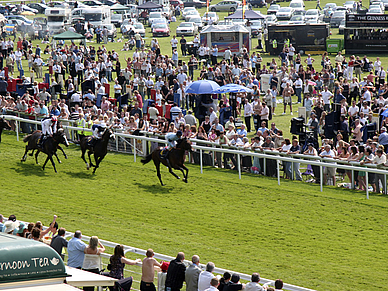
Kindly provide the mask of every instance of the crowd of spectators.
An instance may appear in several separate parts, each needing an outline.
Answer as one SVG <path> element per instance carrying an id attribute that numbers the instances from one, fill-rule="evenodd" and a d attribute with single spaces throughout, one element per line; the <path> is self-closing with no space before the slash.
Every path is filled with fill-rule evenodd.
<path id="1" fill-rule="evenodd" d="M 124 133 L 138 134 L 142 130 L 162 135 L 179 130 L 183 131 L 183 137 L 207 141 L 220 146 L 228 146 L 258 150 L 268 149 L 290 154 L 299 153 L 359 162 L 381 164 L 388 148 L 388 118 L 384 112 L 388 106 L 388 90 L 387 75 L 378 56 L 375 61 L 357 56 L 344 57 L 340 52 L 334 58 L 324 53 L 319 61 L 309 55 L 302 59 L 293 46 L 285 44 L 279 58 L 265 64 L 260 54 L 255 52 L 250 53 L 244 47 L 236 54 L 227 49 L 222 59 L 217 47 L 205 48 L 194 40 L 194 52 L 188 63 L 179 57 L 177 47 L 181 44 L 181 51 L 185 51 L 186 42 L 180 41 L 174 36 L 171 40 L 172 56 L 161 54 L 157 39 L 152 39 L 151 46 L 147 48 L 136 42 L 132 53 L 126 53 L 125 64 L 120 63 L 119 53 L 114 50 L 108 51 L 104 44 L 85 46 L 69 45 L 47 46 L 43 52 L 39 46 L 33 48 L 29 40 L 18 38 L 15 51 L 13 42 L 7 42 L 7 50 L 2 52 L 4 57 L 15 61 L 17 70 L 7 62 L 9 78 L 23 71 L 21 59 L 27 59 L 29 68 L 36 72 L 36 80 L 42 78 L 41 66 L 47 65 L 51 81 L 49 88 L 39 86 L 37 80 L 32 83 L 32 91 L 28 91 L 21 97 L 7 90 L 6 74 L 0 56 L 0 112 L 5 113 L 26 113 L 41 118 L 51 115 L 57 116 L 65 124 L 75 125 L 81 128 L 91 128 L 93 124 L 104 124 Z M 282 129 L 278 129 L 273 121 L 278 103 L 284 103 L 283 114 L 289 109 L 292 115 L 292 103 L 304 105 L 306 112 L 306 128 L 314 134 L 312 144 L 316 151 L 310 150 L 307 144 L 301 144 L 293 138 L 288 140 L 284 138 Z M 252 89 L 252 93 L 241 93 L 229 96 L 223 94 L 198 97 L 191 94 L 185 94 L 185 89 L 196 79 L 213 80 L 221 86 L 230 83 L 240 84 Z M 231 154 L 212 154 L 211 158 L 218 167 L 237 169 L 235 156 Z M 265 172 L 261 159 L 254 159 L 242 165 L 254 172 L 276 175 L 272 168 Z M 333 111 L 339 112 L 338 128 L 332 133 L 334 138 L 327 138 L 327 123 Z M 301 179 L 298 163 L 294 163 L 294 174 L 288 162 L 283 164 L 287 178 Z M 333 168 L 325 167 L 325 180 L 333 180 L 338 176 L 345 177 L 344 173 Z M 263 74 L 269 75 L 269 88 L 264 92 L 261 87 L 260 79 Z M 366 187 L 356 172 L 356 183 L 361 190 Z M 380 189 L 372 175 L 369 180 L 376 192 Z M 317 167 L 313 167 L 315 181 L 320 182 Z M 378 148 L 383 148 L 383 158 L 376 158 Z M 114 96 L 110 95 L 109 86 L 113 81 Z M 31 80 L 23 76 L 22 81 L 27 85 Z M 84 135 L 90 134 L 80 129 L 79 134 Z M 330 151 L 325 151 L 325 145 L 330 145 Z M 356 157 L 350 154 L 356 148 Z M 366 156 L 368 148 L 373 150 Z"/>
<path id="2" fill-rule="evenodd" d="M 11 215 L 6 220 L 0 213 L 0 232 L 38 241 L 50 245 L 65 261 L 64 248 L 67 248 L 67 266 L 98 274 L 102 274 L 117 279 L 117 284 L 113 287 L 109 287 L 111 291 L 129 291 L 133 283 L 133 277 L 124 277 L 125 265 L 138 265 L 142 267 L 140 286 L 140 291 L 165 291 L 178 291 L 182 289 L 185 281 L 187 291 L 236 291 L 240 290 L 251 291 L 268 291 L 283 290 L 283 281 L 279 279 L 260 286 L 260 277 L 259 273 L 252 273 L 251 282 L 246 284 L 240 283 L 240 275 L 226 272 L 222 276 L 213 274 L 215 270 L 215 265 L 212 261 L 207 263 L 204 272 L 200 266 L 200 259 L 198 255 L 193 255 L 190 263 L 186 262 L 184 252 L 179 252 L 176 258 L 168 262 L 155 260 L 152 248 L 147 250 L 144 258 L 133 260 L 126 258 L 123 245 L 116 245 L 113 254 L 110 258 L 107 268 L 109 272 L 102 273 L 101 254 L 107 251 L 97 236 L 91 236 L 88 245 L 82 241 L 82 233 L 78 229 L 69 241 L 65 238 L 66 228 L 58 228 L 57 218 L 56 214 L 49 226 L 44 230 L 41 222 L 26 224 L 17 220 L 15 215 Z M 82 287 L 86 291 L 94 291 L 95 287 Z M 155 272 L 157 272 L 157 286 L 155 286 Z"/>

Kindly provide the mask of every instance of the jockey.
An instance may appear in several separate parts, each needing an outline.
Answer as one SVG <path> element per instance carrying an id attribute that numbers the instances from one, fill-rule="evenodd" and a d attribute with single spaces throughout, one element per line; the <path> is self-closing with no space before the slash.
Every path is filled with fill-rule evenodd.
<path id="1" fill-rule="evenodd" d="M 93 147 L 94 147 L 97 141 L 97 140 L 101 139 L 103 134 L 105 131 L 106 127 L 104 123 L 100 123 L 102 124 L 95 124 L 92 126 L 93 134 L 93 138 L 90 140 L 89 145 Z"/>
<path id="2" fill-rule="evenodd" d="M 165 147 L 163 151 L 162 156 L 163 159 L 167 159 L 168 154 L 172 148 L 174 148 L 176 144 L 176 141 L 180 139 L 182 135 L 182 131 L 179 130 L 175 133 L 171 132 L 166 134 L 165 137 L 165 138 L 168 142 L 167 146 Z"/>
<path id="3" fill-rule="evenodd" d="M 44 141 L 48 138 L 46 137 L 51 136 L 57 132 L 57 120 L 56 116 L 53 116 L 53 115 L 49 117 L 42 120 L 41 124 L 42 128 L 42 132 L 43 136 L 40 141 L 38 145 L 38 146 L 43 147 Z"/>

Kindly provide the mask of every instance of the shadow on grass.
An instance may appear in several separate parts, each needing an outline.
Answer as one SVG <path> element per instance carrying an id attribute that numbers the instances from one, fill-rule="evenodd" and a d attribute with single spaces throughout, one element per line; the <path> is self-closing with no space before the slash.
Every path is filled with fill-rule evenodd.
<path id="1" fill-rule="evenodd" d="M 84 170 L 76 172 L 72 171 L 69 171 L 63 172 L 67 175 L 73 178 L 80 178 L 85 179 L 83 178 L 90 179 L 95 179 L 97 172 L 98 174 L 98 170 L 97 169 L 96 174 L 93 174 L 93 170 L 91 168 L 88 172 L 86 169 L 83 171 Z"/>
<path id="2" fill-rule="evenodd" d="M 170 194 L 172 189 L 167 187 L 169 186 L 168 185 L 162 186 L 160 185 L 159 180 L 157 184 L 158 185 L 147 185 L 139 183 L 133 183 L 137 186 L 150 193 L 155 194 Z"/>
<path id="3" fill-rule="evenodd" d="M 39 165 L 35 164 L 35 161 L 32 165 L 32 163 L 19 162 L 16 164 L 20 167 L 16 168 L 10 168 L 10 169 L 15 171 L 16 173 L 21 174 L 28 176 L 46 176 L 46 171 L 54 171 L 51 165 L 49 168 L 47 164 L 45 170 L 42 169 L 42 165 L 41 164 Z"/>

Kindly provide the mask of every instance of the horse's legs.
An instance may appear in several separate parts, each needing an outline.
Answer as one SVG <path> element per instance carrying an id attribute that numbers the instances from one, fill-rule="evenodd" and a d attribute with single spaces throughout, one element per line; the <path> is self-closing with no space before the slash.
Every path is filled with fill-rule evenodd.
<path id="1" fill-rule="evenodd" d="M 59 164 L 60 162 L 61 164 L 61 161 L 58 156 L 56 152 L 54 152 L 54 154 Z"/>
<path id="2" fill-rule="evenodd" d="M 85 163 L 87 167 L 88 171 L 90 167 L 85 158 L 85 155 L 86 149 L 83 148 L 82 150 L 82 154 L 81 157 Z"/>
<path id="3" fill-rule="evenodd" d="M 49 159 L 49 158 L 48 154 L 47 157 L 42 167 L 43 171 L 44 170 L 47 163 Z"/>
<path id="4" fill-rule="evenodd" d="M 180 168 L 180 171 L 183 173 L 184 177 L 183 181 L 186 183 L 189 181 L 187 181 L 188 175 L 188 168 L 186 166 L 182 165 Z M 186 175 L 184 171 L 184 170 L 186 170 Z"/>
<path id="5" fill-rule="evenodd" d="M 61 151 L 63 154 L 65 158 L 65 159 L 69 159 L 68 158 L 62 147 L 59 145 L 58 144 L 58 149 L 61 150 Z"/>
<path id="6" fill-rule="evenodd" d="M 28 145 L 26 145 L 25 152 L 21 160 L 22 162 L 26 161 L 28 149 Z"/>
<path id="7" fill-rule="evenodd" d="M 36 155 L 35 153 L 35 158 L 36 164 L 39 164 L 38 160 L 38 156 L 40 152 L 40 150 L 37 150 Z"/>
<path id="8" fill-rule="evenodd" d="M 88 154 L 90 165 L 91 168 L 93 166 L 94 167 L 96 166 L 92 163 L 91 158 L 91 151 L 88 151 Z"/>
<path id="9" fill-rule="evenodd" d="M 173 172 L 172 168 L 168 159 L 166 160 L 168 165 L 169 171 L 172 175 L 178 179 L 180 179 L 180 177 Z"/>
<path id="10" fill-rule="evenodd" d="M 158 177 L 160 182 L 163 187 L 164 185 L 161 178 L 160 165 L 160 161 L 158 160 L 154 160 L 154 162 L 157 172 L 157 177 Z"/>
<path id="11" fill-rule="evenodd" d="M 98 157 L 95 156 L 95 161 L 96 163 L 93 173 L 94 174 L 96 170 L 99 166 L 99 165 L 104 158 L 104 156 Z"/>
<path id="12" fill-rule="evenodd" d="M 32 151 L 29 155 L 29 156 L 33 156 L 35 149 L 32 149 Z"/>
<path id="13" fill-rule="evenodd" d="M 53 159 L 52 155 L 49 156 L 49 157 L 54 169 L 55 173 L 57 173 L 57 172 L 54 160 Z"/>

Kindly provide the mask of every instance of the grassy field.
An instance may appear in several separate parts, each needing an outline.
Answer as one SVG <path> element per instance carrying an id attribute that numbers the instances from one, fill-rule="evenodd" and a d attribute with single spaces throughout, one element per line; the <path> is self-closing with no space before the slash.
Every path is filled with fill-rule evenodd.
<path id="1" fill-rule="evenodd" d="M 0 194 L 2 201 L 1 213 L 7 215 L 14 213 L 20 219 L 27 221 L 41 220 L 47 225 L 53 214 L 57 214 L 59 223 L 70 231 L 81 229 L 85 235 L 96 235 L 101 238 L 145 249 L 151 247 L 157 252 L 175 256 L 178 251 L 184 251 L 188 259 L 194 254 L 199 254 L 203 263 L 212 260 L 217 266 L 247 273 L 258 271 L 265 278 L 282 278 L 285 282 L 320 290 L 380 290 L 385 289 L 387 252 L 384 252 L 388 227 L 385 221 L 388 205 L 387 197 L 372 195 L 370 200 L 365 200 L 365 193 L 327 187 L 322 194 L 317 186 L 298 182 L 282 181 L 279 187 L 275 179 L 244 174 L 240 181 L 236 172 L 205 168 L 202 176 L 198 166 L 190 165 L 189 183 L 185 184 L 169 175 L 165 168 L 161 170 L 166 187 L 159 186 L 153 163 L 143 166 L 140 162 L 134 163 L 131 155 L 109 153 L 95 175 L 85 169 L 78 147 L 72 146 L 66 150 L 70 158 L 57 167 L 59 173 L 55 174 L 50 164 L 44 172 L 29 156 L 25 163 L 19 162 L 24 150 L 24 142 L 17 142 L 14 134 L 5 133 L 0 148 Z M 42 154 L 39 161 L 45 161 Z"/>

